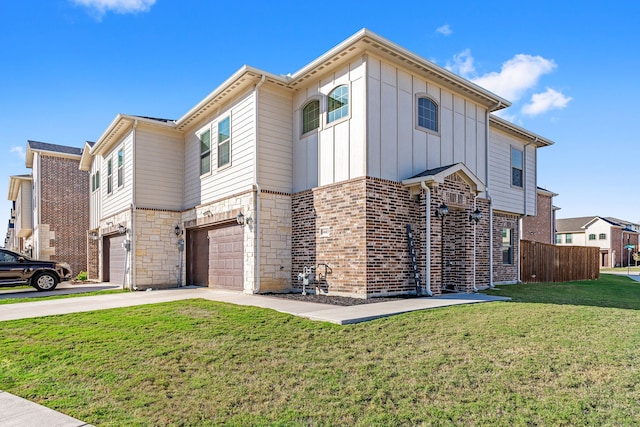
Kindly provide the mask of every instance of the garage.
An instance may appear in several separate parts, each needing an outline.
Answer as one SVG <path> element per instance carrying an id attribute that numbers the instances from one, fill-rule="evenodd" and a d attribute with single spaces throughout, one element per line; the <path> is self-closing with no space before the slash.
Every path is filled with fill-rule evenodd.
<path id="1" fill-rule="evenodd" d="M 103 281 L 107 282 L 122 283 L 124 279 L 126 254 L 123 244 L 126 238 L 126 235 L 114 235 L 112 236 L 105 236 L 103 243 Z"/>
<path id="2" fill-rule="evenodd" d="M 199 229 L 189 230 L 187 234 L 187 280 L 188 284 L 212 287 L 212 288 L 242 291 L 244 287 L 244 227 L 235 224 L 231 225 Z"/>

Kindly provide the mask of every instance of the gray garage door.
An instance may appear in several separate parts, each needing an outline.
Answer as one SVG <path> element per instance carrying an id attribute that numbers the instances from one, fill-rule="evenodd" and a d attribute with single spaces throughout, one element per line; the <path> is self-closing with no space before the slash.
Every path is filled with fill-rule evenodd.
<path id="1" fill-rule="evenodd" d="M 117 235 L 113 236 L 105 237 L 103 244 L 103 280 L 107 282 L 122 283 L 124 278 L 125 262 L 126 252 L 122 245 L 126 238 L 126 235 Z"/>
<path id="2" fill-rule="evenodd" d="M 187 237 L 187 283 L 192 284 L 211 287 L 218 289 L 243 290 L 244 282 L 244 276 L 243 227 L 236 224 L 219 227 L 189 230 Z"/>

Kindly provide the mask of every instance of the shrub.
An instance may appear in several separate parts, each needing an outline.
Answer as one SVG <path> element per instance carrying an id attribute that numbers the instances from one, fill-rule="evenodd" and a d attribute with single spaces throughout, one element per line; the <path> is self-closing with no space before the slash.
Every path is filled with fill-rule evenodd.
<path id="1" fill-rule="evenodd" d="M 87 280 L 88 278 L 88 273 L 84 271 L 82 271 L 76 276 L 76 280 L 81 281 Z"/>

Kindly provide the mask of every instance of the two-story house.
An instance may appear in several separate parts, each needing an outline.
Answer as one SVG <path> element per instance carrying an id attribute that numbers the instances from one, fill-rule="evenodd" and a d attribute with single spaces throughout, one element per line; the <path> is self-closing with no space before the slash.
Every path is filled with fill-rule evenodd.
<path id="1" fill-rule="evenodd" d="M 176 121 L 119 114 L 94 144 L 86 144 L 80 166 L 91 174 L 91 231 L 95 249 L 88 252 L 99 278 L 138 288 L 185 284 L 197 284 L 252 293 L 288 291 L 301 286 L 298 280 L 313 272 L 320 291 L 332 294 L 364 297 L 417 292 L 434 295 L 448 290 L 469 291 L 501 282 L 518 281 L 519 220 L 525 215 L 536 215 L 536 150 L 553 142 L 491 114 L 510 105 L 508 101 L 367 30 L 362 30 L 293 74 L 278 76 L 245 65 Z"/>
<path id="2" fill-rule="evenodd" d="M 31 256 L 44 260 L 58 260 L 69 263 L 74 274 L 86 270 L 87 260 L 87 236 L 89 209 L 88 173 L 79 169 L 82 149 L 78 148 L 35 141 L 27 141 L 26 160 L 26 167 L 32 170 L 29 185 L 31 185 L 31 203 L 27 202 L 25 197 L 21 198 L 21 205 L 16 204 L 16 210 L 21 209 L 22 233 L 25 238 L 30 232 L 29 243 Z M 27 194 L 24 180 L 22 180 L 21 191 Z M 10 198 L 17 193 L 10 190 Z M 28 208 L 32 209 L 29 218 Z M 12 178 L 12 183 L 18 182 Z"/>
<path id="3" fill-rule="evenodd" d="M 600 248 L 600 267 L 610 268 L 615 267 L 628 267 L 629 262 L 634 263 L 633 254 L 638 251 L 639 231 L 640 227 L 634 223 L 610 217 L 589 216 L 560 219 L 556 219 L 556 244 L 561 245 L 594 246 Z"/>
<path id="4" fill-rule="evenodd" d="M 32 210 L 32 176 L 27 174 L 10 176 L 9 181 L 9 190 L 8 199 L 13 202 L 12 217 L 13 239 L 5 246 L 9 249 L 32 256 L 32 232 L 33 226 L 32 219 L 33 215 Z"/>
<path id="5" fill-rule="evenodd" d="M 522 219 L 520 239 L 550 244 L 555 244 L 556 240 L 555 224 L 556 222 L 556 213 L 560 208 L 553 205 L 553 199 L 557 194 L 545 189 L 537 187 L 537 211 L 535 216 L 527 216 Z"/>

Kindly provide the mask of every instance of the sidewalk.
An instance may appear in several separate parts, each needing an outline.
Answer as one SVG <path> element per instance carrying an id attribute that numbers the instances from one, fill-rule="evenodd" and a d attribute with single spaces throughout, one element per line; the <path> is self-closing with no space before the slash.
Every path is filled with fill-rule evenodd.
<path id="1" fill-rule="evenodd" d="M 266 308 L 316 321 L 330 322 L 341 325 L 352 324 L 413 311 L 463 304 L 508 300 L 509 298 L 489 296 L 482 294 L 451 294 L 435 297 L 413 298 L 394 301 L 350 306 L 337 306 L 292 300 L 263 295 L 253 295 L 227 291 L 220 291 L 207 288 L 188 286 L 174 289 L 99 295 L 71 298 L 0 305 L 0 322 L 13 320 L 134 306 L 198 298 L 240 305 Z M 71 427 L 92 426 L 83 422 L 45 407 L 0 390 L 0 427 L 44 426 L 51 427 Z M 90 290 L 121 288 L 108 284 L 79 285 L 61 284 L 61 288 L 49 293 L 26 290 L 0 291 L 0 299 L 9 298 L 18 298 L 75 293 Z"/>

